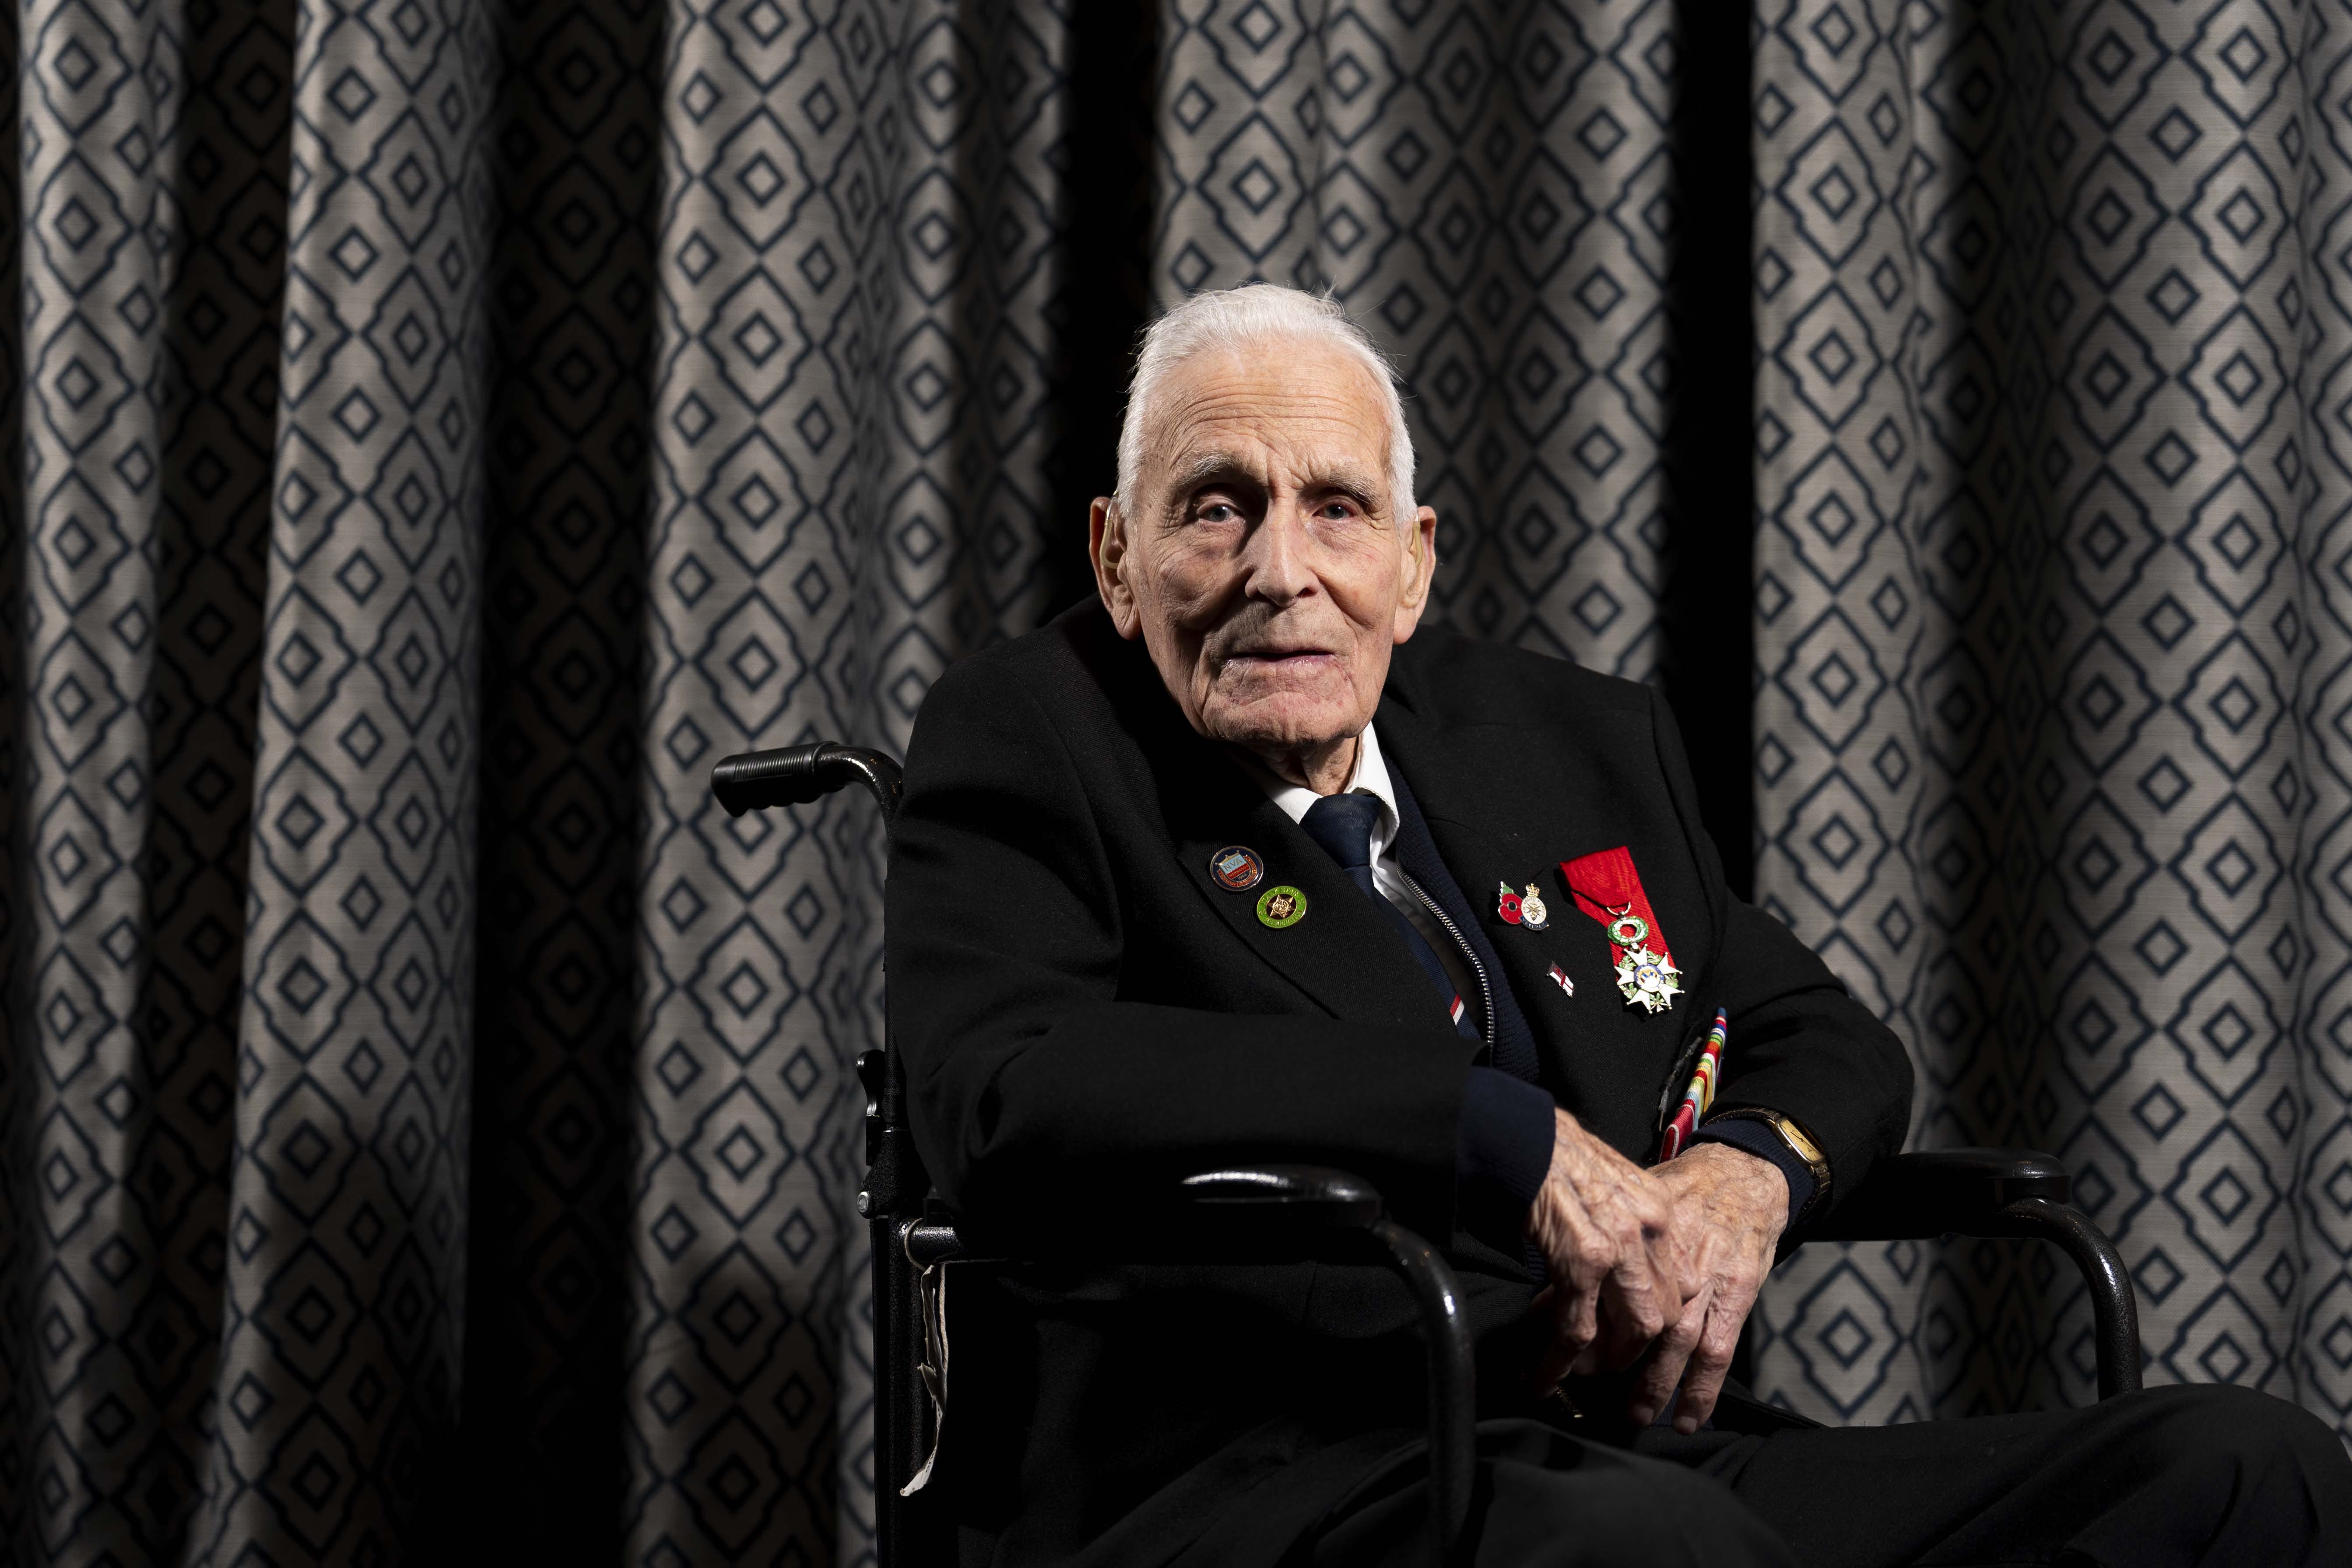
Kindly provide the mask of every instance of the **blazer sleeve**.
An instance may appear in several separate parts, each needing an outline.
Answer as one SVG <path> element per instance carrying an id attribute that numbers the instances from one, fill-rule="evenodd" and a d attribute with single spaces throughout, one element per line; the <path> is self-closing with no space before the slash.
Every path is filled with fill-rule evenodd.
<path id="1" fill-rule="evenodd" d="M 1105 1222 L 1192 1173 L 1244 1160 L 1338 1165 L 1372 1181 L 1401 1222 L 1438 1237 L 1450 1233 L 1455 1199 L 1456 1128 L 1468 1064 L 1422 1032 L 1306 1015 L 1241 1015 L 1119 1000 L 1122 966 L 1152 957 L 1129 952 L 1120 910 L 1121 873 L 1064 737 L 1028 688 L 992 660 L 954 667 L 929 691 L 912 737 L 888 868 L 886 944 L 893 1047 L 903 1056 L 914 1142 L 936 1188 L 975 1239 L 997 1247 Z"/>
<path id="2" fill-rule="evenodd" d="M 1900 1151 L 1909 1120 L 1914 1069 L 1899 1037 L 1846 990 L 1822 961 L 1778 920 L 1729 893 L 1712 839 L 1698 824 L 1694 781 L 1673 714 L 1653 692 L 1654 731 L 1670 790 L 1709 885 L 1719 890 L 1726 910 L 1713 992 L 1728 1015 L 1727 1044 L 1713 1113 L 1746 1106 L 1776 1110 L 1802 1125 L 1821 1145 L 1832 1173 L 1830 1209 L 1862 1184 L 1876 1160 Z"/>

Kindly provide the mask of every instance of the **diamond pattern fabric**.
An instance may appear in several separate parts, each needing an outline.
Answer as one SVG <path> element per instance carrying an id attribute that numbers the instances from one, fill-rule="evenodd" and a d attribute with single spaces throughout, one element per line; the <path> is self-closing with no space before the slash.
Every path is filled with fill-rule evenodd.
<path id="1" fill-rule="evenodd" d="M 2110 1 L 2034 10 L 1801 0 L 1760 13 L 1754 68 L 1759 892 L 1913 1044 L 1921 1066 L 1914 1138 L 1922 1144 L 2023 1143 L 2064 1154 L 2084 1207 L 2116 1237 L 2137 1284 L 2149 1382 L 2234 1382 L 2296 1399 L 2352 1435 L 2352 1089 L 2344 891 L 2346 605 L 2335 535 L 2351 484 L 2337 391 L 2347 325 L 2341 224 L 2347 172 L 2339 19 L 2239 0 L 2179 10 Z M 1825 1419 L 1877 1423 L 2092 1396 L 2089 1310 L 2071 1272 L 2005 1246 L 1812 1248 L 1774 1281 L 1756 1349 L 1763 1389 Z"/>
<path id="2" fill-rule="evenodd" d="M 1675 41 L 1670 6 L 1284 4 L 1167 7 L 1161 18 L 1151 290 L 1162 305 L 1192 291 L 1260 279 L 1333 291 L 1380 341 L 1406 377 L 1420 500 L 1440 514 L 1438 606 L 1454 626 L 1643 679 L 1661 672 L 1659 597 L 1666 501 L 1662 459 L 1675 341 L 1665 310 L 1675 216 L 1669 143 Z"/>

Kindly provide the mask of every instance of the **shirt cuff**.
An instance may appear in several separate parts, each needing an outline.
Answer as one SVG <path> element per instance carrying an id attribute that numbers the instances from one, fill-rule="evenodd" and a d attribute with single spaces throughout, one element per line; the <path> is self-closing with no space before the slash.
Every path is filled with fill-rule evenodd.
<path id="1" fill-rule="evenodd" d="M 1815 1183 L 1810 1167 L 1769 1124 L 1755 1120 L 1738 1119 L 1706 1124 L 1696 1131 L 1690 1142 L 1721 1142 L 1768 1161 L 1780 1169 L 1787 1179 L 1790 1195 L 1789 1226 L 1792 1226 L 1813 1195 Z"/>
<path id="2" fill-rule="evenodd" d="M 1499 1069 L 1474 1067 L 1467 1071 L 1458 1123 L 1456 1168 L 1464 1226 L 1513 1256 L 1521 1251 L 1528 1212 L 1549 1170 L 1555 1136 L 1554 1103 L 1548 1090 Z"/>

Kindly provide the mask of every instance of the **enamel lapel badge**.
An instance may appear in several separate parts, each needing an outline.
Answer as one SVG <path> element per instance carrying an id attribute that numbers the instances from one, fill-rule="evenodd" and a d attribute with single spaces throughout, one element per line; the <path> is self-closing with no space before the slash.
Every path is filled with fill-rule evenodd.
<path id="1" fill-rule="evenodd" d="M 1545 930 L 1548 923 L 1548 908 L 1536 884 L 1527 884 L 1524 893 L 1514 891 L 1507 882 L 1498 885 L 1497 915 L 1506 923 L 1519 925 L 1533 931 Z"/>
<path id="2" fill-rule="evenodd" d="M 1293 886 L 1280 885 L 1269 889 L 1256 900 L 1255 910 L 1258 920 L 1270 929 L 1282 930 L 1297 923 L 1307 914 L 1307 901 L 1304 892 Z"/>
<path id="3" fill-rule="evenodd" d="M 1263 880 L 1265 870 L 1263 860 L 1254 850 L 1243 846 L 1229 846 L 1217 851 L 1211 858 L 1209 869 L 1213 879 L 1223 889 L 1238 892 L 1254 889 Z"/>

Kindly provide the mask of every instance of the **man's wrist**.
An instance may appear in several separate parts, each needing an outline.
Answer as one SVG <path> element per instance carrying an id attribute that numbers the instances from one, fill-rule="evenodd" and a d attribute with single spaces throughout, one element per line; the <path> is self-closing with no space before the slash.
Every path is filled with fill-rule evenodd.
<path id="1" fill-rule="evenodd" d="M 1726 1167 L 1761 1185 L 1771 1184 L 1769 1191 L 1777 1202 L 1785 1204 L 1790 1194 L 1789 1173 L 1780 1163 L 1732 1142 L 1710 1139 L 1703 1142 L 1695 1141 L 1685 1153 L 1700 1153 L 1708 1160 L 1727 1162 Z"/>
<path id="2" fill-rule="evenodd" d="M 1719 1143 L 1759 1159 L 1778 1169 L 1787 1183 L 1789 1195 L 1788 1227 L 1792 1230 L 1817 1195 L 1818 1184 L 1811 1166 L 1766 1121 L 1743 1118 L 1724 1118 L 1704 1124 L 1694 1135 L 1692 1144 Z"/>

